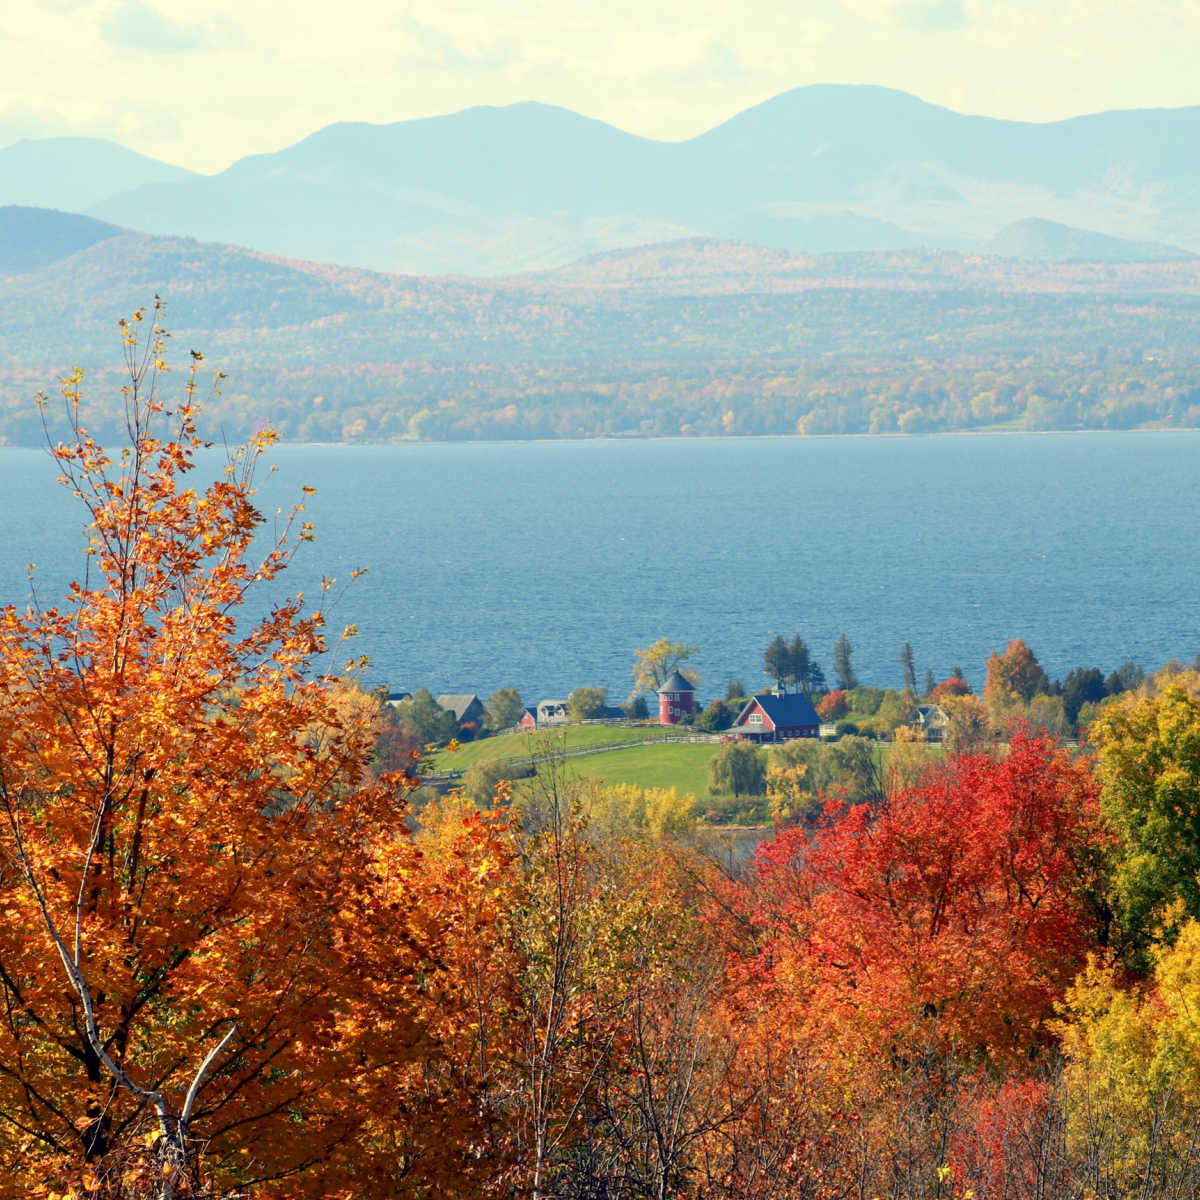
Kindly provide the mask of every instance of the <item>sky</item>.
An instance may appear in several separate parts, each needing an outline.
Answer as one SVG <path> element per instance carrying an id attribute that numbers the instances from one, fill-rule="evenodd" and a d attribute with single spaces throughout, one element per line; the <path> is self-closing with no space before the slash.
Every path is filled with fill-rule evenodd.
<path id="1" fill-rule="evenodd" d="M 789 88 L 816 83 L 867 83 L 899 88 L 959 112 L 1046 122 L 1104 109 L 1200 105 L 1200 76 L 1193 59 L 1200 38 L 1200 5 L 1194 0 L 660 0 L 406 0 L 11 0 L 0 8 L 0 147 L 24 137 L 78 135 L 110 138 L 142 153 L 202 172 L 217 172 L 244 155 L 277 150 L 334 121 L 389 122 L 532 99 L 563 106 L 646 137 L 685 139 Z"/>

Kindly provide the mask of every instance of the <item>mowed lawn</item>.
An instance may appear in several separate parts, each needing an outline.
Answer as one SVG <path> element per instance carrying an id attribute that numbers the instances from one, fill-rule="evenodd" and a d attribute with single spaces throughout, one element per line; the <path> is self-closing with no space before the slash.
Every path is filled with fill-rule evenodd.
<path id="1" fill-rule="evenodd" d="M 567 725 L 556 729 L 494 736 L 463 744 L 455 751 L 438 750 L 431 760 L 436 771 L 463 771 L 481 762 L 499 759 L 528 760 L 531 755 L 642 741 L 651 742 L 681 735 L 678 729 L 656 725 L 618 726 L 596 725 Z"/>
<path id="2" fill-rule="evenodd" d="M 600 778 L 611 784 L 628 783 L 643 787 L 675 788 L 682 793 L 691 793 L 699 799 L 709 797 L 709 762 L 722 747 L 720 743 L 661 742 L 663 736 L 679 736 L 679 731 L 652 726 L 622 727 L 592 726 L 569 726 L 551 733 L 507 735 L 467 744 L 455 752 L 441 751 L 434 758 L 439 770 L 463 772 L 476 763 L 501 758 L 527 762 L 532 754 L 547 754 L 554 748 L 577 749 L 596 746 L 597 752 L 561 759 L 559 768 L 567 778 Z M 884 770 L 892 745 L 878 742 L 873 748 L 876 762 Z M 606 744 L 643 740 L 644 745 L 614 750 L 604 750 Z M 934 762 L 945 753 L 941 746 L 922 747 Z"/>
<path id="3" fill-rule="evenodd" d="M 566 760 L 562 765 L 566 772 L 577 776 L 602 778 L 609 784 L 628 783 L 642 787 L 675 788 L 681 793 L 690 793 L 698 797 L 705 797 L 709 794 L 708 767 L 712 758 L 722 747 L 716 743 L 678 743 L 660 745 L 648 744 L 644 746 L 606 752 Z"/>

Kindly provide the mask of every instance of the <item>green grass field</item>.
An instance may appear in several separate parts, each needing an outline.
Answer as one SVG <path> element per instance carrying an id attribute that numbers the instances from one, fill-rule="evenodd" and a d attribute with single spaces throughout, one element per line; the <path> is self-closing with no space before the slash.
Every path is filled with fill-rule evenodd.
<path id="1" fill-rule="evenodd" d="M 675 788 L 681 793 L 690 793 L 700 798 L 708 795 L 708 764 L 721 747 L 717 743 L 705 744 L 678 743 L 663 745 L 653 745 L 612 751 L 566 760 L 563 765 L 566 771 L 579 777 L 603 778 L 609 784 L 628 783 L 642 787 Z"/>
<path id="2" fill-rule="evenodd" d="M 532 753 L 549 753 L 555 746 L 571 750 L 594 746 L 597 752 L 563 759 L 559 767 L 567 778 L 599 778 L 611 784 L 628 783 L 643 787 L 675 788 L 683 794 L 691 793 L 702 801 L 709 797 L 708 767 L 712 758 L 721 748 L 720 743 L 662 743 L 664 736 L 679 736 L 680 731 L 653 726 L 623 727 L 595 726 L 568 726 L 552 733 L 506 735 L 466 744 L 457 751 L 440 751 L 434 760 L 439 770 L 463 772 L 478 762 L 504 758 L 527 762 Z M 892 747 L 886 743 L 876 743 L 873 750 L 877 764 L 883 769 Z M 646 742 L 641 746 L 611 750 L 602 747 L 635 740 Z M 924 748 L 931 758 L 940 758 L 944 751 L 939 745 Z M 518 783 L 518 791 L 531 784 Z"/>
<path id="3" fill-rule="evenodd" d="M 464 771 L 480 762 L 498 759 L 514 759 L 527 760 L 533 753 L 546 753 L 553 749 L 568 750 L 607 746 L 637 741 L 655 742 L 671 736 L 680 736 L 680 730 L 656 725 L 617 726 L 597 725 L 568 725 L 555 730 L 500 735 L 462 744 L 457 751 L 442 750 L 435 753 L 431 761 L 436 771 Z"/>

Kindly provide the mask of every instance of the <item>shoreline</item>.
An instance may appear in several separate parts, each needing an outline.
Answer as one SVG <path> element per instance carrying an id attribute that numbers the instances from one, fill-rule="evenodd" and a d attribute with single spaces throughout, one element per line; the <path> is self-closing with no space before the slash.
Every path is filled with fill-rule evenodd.
<path id="1" fill-rule="evenodd" d="M 434 446 L 445 447 L 516 445 L 593 444 L 597 443 L 620 444 L 674 442 L 685 443 L 714 442 L 727 443 L 750 442 L 809 442 L 855 440 L 915 440 L 941 438 L 1055 437 L 1200 434 L 1200 426 L 1142 427 L 1126 429 L 968 429 L 934 430 L 906 434 L 896 431 L 869 433 L 771 434 L 714 434 L 608 435 L 584 437 L 465 439 L 318 441 L 298 441 L 279 439 L 272 447 L 273 451 L 289 448 L 311 448 L 368 449 Z M 0 443 L 0 451 L 46 451 L 46 445 L 39 443 Z"/>

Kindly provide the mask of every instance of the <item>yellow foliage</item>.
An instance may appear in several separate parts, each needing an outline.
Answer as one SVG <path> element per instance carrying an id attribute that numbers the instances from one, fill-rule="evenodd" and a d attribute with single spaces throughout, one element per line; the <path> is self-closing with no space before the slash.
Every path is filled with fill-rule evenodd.
<path id="1" fill-rule="evenodd" d="M 1200 922 L 1185 922 L 1174 945 L 1157 950 L 1152 979 L 1144 986 L 1124 987 L 1116 970 L 1093 961 L 1068 994 L 1065 1008 L 1070 1017 L 1058 1026 L 1066 1059 L 1064 1075 L 1069 1135 L 1078 1153 L 1096 1154 L 1098 1146 L 1106 1159 L 1106 1173 L 1132 1188 L 1150 1169 L 1168 1173 L 1186 1167 L 1200 1129 Z M 1122 1184 L 1118 1194 L 1131 1194 Z"/>
<path id="2" fill-rule="evenodd" d="M 675 788 L 642 788 L 632 784 L 595 785 L 584 789 L 580 800 L 592 834 L 621 837 L 646 836 L 654 840 L 681 835 L 690 830 L 695 822 L 697 804 L 694 796 L 686 793 L 681 795 Z"/>

